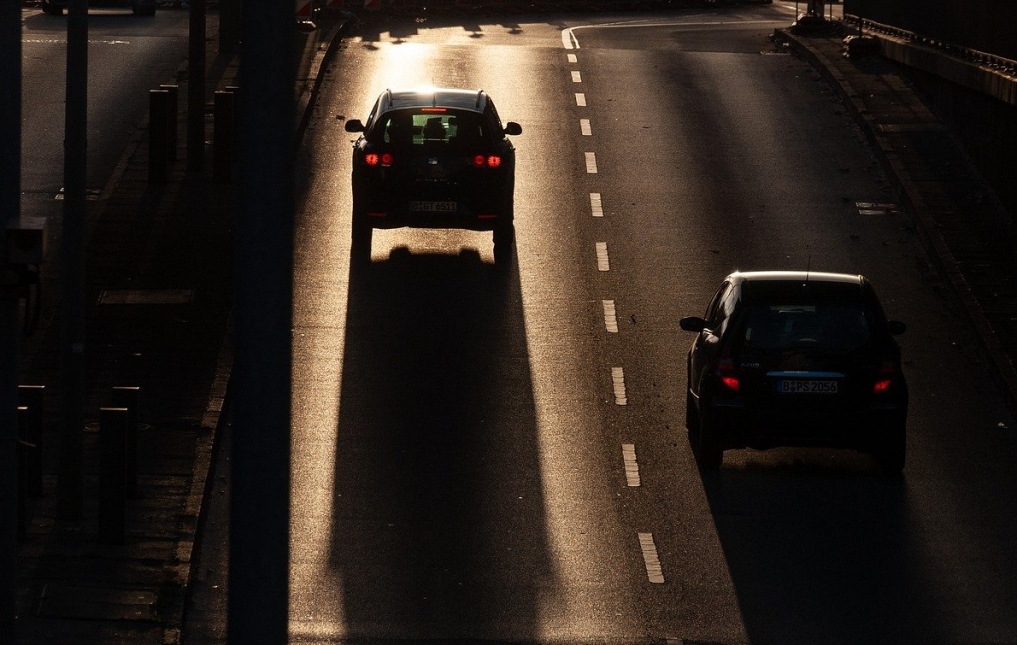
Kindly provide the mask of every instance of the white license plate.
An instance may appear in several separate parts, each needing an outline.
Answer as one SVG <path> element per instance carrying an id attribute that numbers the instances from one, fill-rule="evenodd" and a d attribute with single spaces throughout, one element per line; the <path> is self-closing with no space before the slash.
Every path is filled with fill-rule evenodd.
<path id="1" fill-rule="evenodd" d="M 838 382 L 834 380 L 819 380 L 789 379 L 779 381 L 778 386 L 778 391 L 783 394 L 838 394 Z"/>
<path id="2" fill-rule="evenodd" d="M 453 212 L 457 211 L 457 202 L 451 201 L 418 201 L 410 203 L 410 210 L 418 212 Z"/>

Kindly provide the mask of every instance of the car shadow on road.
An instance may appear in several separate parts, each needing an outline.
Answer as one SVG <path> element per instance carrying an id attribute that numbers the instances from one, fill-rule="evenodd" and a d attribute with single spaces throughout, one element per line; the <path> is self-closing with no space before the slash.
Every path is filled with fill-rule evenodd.
<path id="1" fill-rule="evenodd" d="M 351 269 L 338 428 L 331 563 L 340 582 L 347 635 L 353 639 L 395 635 L 430 638 L 535 640 L 542 601 L 535 589 L 552 587 L 554 575 L 547 537 L 534 400 L 518 275 L 496 269 L 472 249 L 456 255 L 418 254 L 398 247 L 384 260 Z"/>

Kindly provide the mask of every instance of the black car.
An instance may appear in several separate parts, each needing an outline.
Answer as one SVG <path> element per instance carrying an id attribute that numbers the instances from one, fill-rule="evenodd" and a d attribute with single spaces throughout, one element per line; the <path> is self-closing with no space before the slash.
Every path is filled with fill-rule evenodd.
<path id="1" fill-rule="evenodd" d="M 726 277 L 702 318 L 690 316 L 679 321 L 682 329 L 699 334 L 687 356 L 686 426 L 698 463 L 711 470 L 721 466 L 724 450 L 744 448 L 763 449 L 780 446 L 817 446 L 855 449 L 875 455 L 884 471 L 895 473 L 903 470 L 906 452 L 907 385 L 901 366 L 900 348 L 893 337 L 904 332 L 905 324 L 888 320 L 873 287 L 864 276 L 830 273 L 776 272 L 736 272 Z"/>
<path id="2" fill-rule="evenodd" d="M 346 122 L 345 131 L 362 133 L 354 144 L 352 181 L 353 203 L 352 259 L 359 262 L 370 261 L 372 230 L 404 227 L 451 228 L 493 232 L 495 261 L 502 266 L 510 261 L 514 246 L 513 208 L 515 149 L 506 136 L 521 134 L 520 125 L 510 121 L 503 126 L 492 100 L 483 90 L 432 89 L 386 90 L 377 100 L 365 124 L 355 118 Z"/>
<path id="3" fill-rule="evenodd" d="M 157 0 L 89 0 L 88 5 L 91 7 L 101 6 L 102 7 L 130 7 L 132 11 L 135 15 L 147 16 L 154 16 L 157 8 Z M 68 5 L 69 0 L 42 0 L 41 7 L 44 13 L 58 16 L 63 14 L 64 10 Z"/>

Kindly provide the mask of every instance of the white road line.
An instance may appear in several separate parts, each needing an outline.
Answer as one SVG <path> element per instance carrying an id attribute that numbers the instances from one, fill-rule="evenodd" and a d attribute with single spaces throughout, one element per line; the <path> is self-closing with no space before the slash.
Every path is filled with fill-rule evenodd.
<path id="1" fill-rule="evenodd" d="M 577 63 L 577 55 L 573 54 L 567 54 L 567 59 L 569 63 Z"/>
<path id="2" fill-rule="evenodd" d="M 601 193 L 590 193 L 590 199 L 591 213 L 593 217 L 603 217 L 603 211 Z"/>
<path id="3" fill-rule="evenodd" d="M 573 29 L 563 29 L 561 33 L 561 38 L 563 46 L 566 50 L 578 49 L 580 48 L 579 43 L 572 30 Z"/>
<path id="4" fill-rule="evenodd" d="M 596 242 L 596 249 L 598 268 L 599 271 L 605 272 L 610 270 L 610 263 L 608 254 L 607 243 L 605 242 Z"/>
<path id="5" fill-rule="evenodd" d="M 623 406 L 627 405 L 627 398 L 625 385 L 623 368 L 619 367 L 612 367 L 612 377 L 615 400 L 616 405 Z"/>
<path id="6" fill-rule="evenodd" d="M 606 330 L 611 333 L 618 333 L 618 327 L 615 304 L 614 300 L 602 300 Z"/>
<path id="7" fill-rule="evenodd" d="M 639 487 L 641 482 L 634 444 L 622 444 L 622 452 L 626 479 L 628 487 Z"/>
<path id="8" fill-rule="evenodd" d="M 648 578 L 650 583 L 660 584 L 664 583 L 664 578 L 661 565 L 653 539 L 652 533 L 639 533 L 638 535 L 640 544 Z"/>
<path id="9" fill-rule="evenodd" d="M 572 81 L 575 83 L 581 83 L 582 81 L 581 72 L 579 71 L 572 71 L 571 73 Z"/>
<path id="10" fill-rule="evenodd" d="M 592 131 L 590 121 L 589 119 L 580 119 L 581 132 L 583 136 L 592 136 Z"/>
<path id="11" fill-rule="evenodd" d="M 598 172 L 597 168 L 596 157 L 594 152 L 585 152 L 586 167 L 588 174 L 595 174 Z"/>
<path id="12" fill-rule="evenodd" d="M 577 106 L 582 107 L 586 107 L 587 103 L 586 102 L 586 98 L 584 93 L 575 93 L 576 102 Z"/>

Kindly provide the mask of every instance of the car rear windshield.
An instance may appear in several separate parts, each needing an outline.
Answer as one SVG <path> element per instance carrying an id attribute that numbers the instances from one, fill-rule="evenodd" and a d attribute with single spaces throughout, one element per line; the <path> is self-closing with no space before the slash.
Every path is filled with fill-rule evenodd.
<path id="1" fill-rule="evenodd" d="M 371 143 L 385 143 L 401 147 L 417 146 L 421 148 L 446 147 L 468 149 L 486 144 L 493 139 L 491 128 L 480 113 L 448 108 L 424 107 L 390 112 L 383 115 L 372 130 Z"/>
<path id="2" fill-rule="evenodd" d="M 847 353 L 867 346 L 872 340 L 875 317 L 869 309 L 859 304 L 821 303 L 788 303 L 751 306 L 745 313 L 739 337 L 743 350 L 761 350 L 766 352 L 813 348 L 819 351 L 831 353 Z"/>

